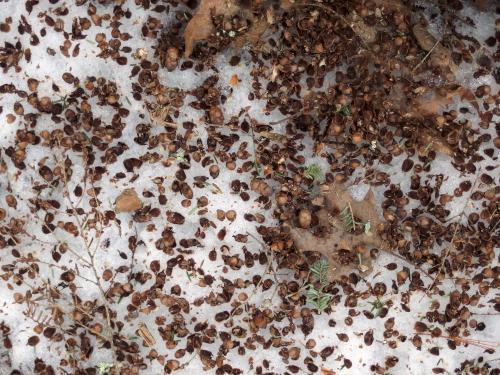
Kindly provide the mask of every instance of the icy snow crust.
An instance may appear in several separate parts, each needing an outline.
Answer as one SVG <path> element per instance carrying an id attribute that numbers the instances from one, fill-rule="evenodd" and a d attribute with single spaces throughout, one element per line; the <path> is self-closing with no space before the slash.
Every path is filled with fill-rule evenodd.
<path id="1" fill-rule="evenodd" d="M 128 64 L 122 67 L 113 61 L 96 57 L 99 51 L 94 42 L 96 33 L 103 32 L 109 37 L 110 30 L 108 22 L 85 31 L 86 39 L 75 41 L 80 43 L 80 55 L 75 58 L 67 58 L 58 50 L 65 38 L 44 23 L 40 13 L 53 11 L 53 5 L 44 0 L 28 15 L 22 1 L 8 1 L 0 3 L 0 21 L 12 16 L 12 32 L 0 34 L 0 43 L 21 41 L 24 47 L 29 46 L 29 34 L 17 34 L 17 24 L 23 14 L 38 35 L 45 26 L 47 34 L 38 46 L 30 46 L 32 54 L 31 62 L 21 59 L 22 72 L 17 73 L 11 68 L 7 74 L 0 74 L 0 84 L 13 83 L 19 88 L 27 91 L 26 83 L 28 76 L 40 80 L 38 95 L 57 99 L 51 87 L 53 82 L 61 88 L 61 97 L 74 89 L 62 80 L 61 73 L 69 71 L 83 83 L 87 76 L 103 77 L 117 83 L 121 103 L 130 111 L 122 137 L 129 147 L 109 169 L 97 186 L 104 188 L 100 198 L 104 210 L 113 209 L 113 202 L 123 189 L 133 187 L 140 194 L 145 190 L 156 192 L 154 177 L 165 177 L 165 187 L 169 187 L 178 165 L 164 168 L 144 163 L 133 182 L 128 178 L 115 182 L 112 177 L 123 170 L 123 159 L 144 155 L 148 148 L 133 142 L 136 124 L 144 121 L 139 115 L 148 116 L 142 102 L 132 99 L 130 67 L 139 62 L 128 55 Z M 349 308 L 341 304 L 333 307 L 333 312 L 315 316 L 315 328 L 307 338 L 298 329 L 283 339 L 301 348 L 301 359 L 293 362 L 308 374 L 303 358 L 332 345 L 336 350 L 321 366 L 340 374 L 366 374 L 371 364 L 383 364 L 386 357 L 394 355 L 400 359 L 390 374 L 431 374 L 433 367 L 442 367 L 451 373 L 465 360 L 483 356 L 486 361 L 495 357 L 474 346 L 449 349 L 444 339 L 430 339 L 423 335 L 424 344 L 421 352 L 411 344 L 414 322 L 427 312 L 432 300 L 423 293 L 412 293 L 408 313 L 401 308 L 402 285 L 399 295 L 387 293 L 381 300 L 391 300 L 394 305 L 385 319 L 354 319 L 352 327 L 345 324 Z M 255 202 L 256 194 L 246 203 L 231 193 L 229 182 L 235 178 L 235 172 L 222 167 L 216 183 L 223 192 L 215 194 L 209 185 L 203 189 L 194 188 L 194 201 L 203 195 L 209 198 L 208 217 L 216 223 L 215 209 L 234 210 L 238 213 L 235 222 L 223 222 L 228 232 L 223 243 L 217 239 L 216 230 L 207 230 L 200 247 L 187 256 L 217 280 L 211 287 L 198 287 L 198 275 L 188 275 L 177 266 L 166 282 L 165 293 L 176 283 L 182 288 L 181 296 L 191 302 L 221 290 L 222 278 L 245 279 L 265 273 L 266 265 L 257 264 L 251 269 L 227 270 L 220 256 L 214 263 L 206 261 L 210 250 L 227 245 L 229 254 L 241 253 L 243 245 L 233 239 L 233 235 L 249 233 L 259 238 L 253 225 L 243 218 L 245 213 L 261 213 L 266 215 L 266 225 L 272 225 L 275 221 Z M 53 159 L 46 147 L 31 146 L 27 149 L 26 168 L 21 174 L 4 155 L 9 170 L 0 176 L 0 205 L 12 215 L 14 209 L 7 206 L 3 197 L 10 190 L 19 201 L 15 214 L 27 221 L 27 231 L 40 240 L 31 240 L 26 236 L 18 249 L 23 256 L 31 253 L 40 260 L 51 262 L 50 249 L 56 242 L 66 242 L 74 249 L 82 248 L 81 240 L 57 229 L 54 235 L 44 235 L 25 202 L 36 195 L 31 188 L 33 181 L 41 181 L 37 164 L 44 156 Z M 7 350 L 0 345 L 0 374 L 8 374 L 15 368 L 26 374 L 33 374 L 33 360 L 39 356 L 61 373 L 58 362 L 67 355 L 61 344 L 51 342 L 40 335 L 42 342 L 33 348 L 26 345 L 35 324 L 23 315 L 26 305 L 14 303 L 13 292 L 26 290 L 27 285 L 16 286 L 2 281 L 0 285 L 0 320 L 11 327 L 12 350 Z M 155 248 L 155 243 L 166 224 L 164 214 L 152 220 L 158 231 L 146 231 L 146 224 L 133 222 L 129 213 L 120 213 L 121 228 L 113 224 L 105 230 L 102 242 L 110 240 L 110 247 L 102 247 L 96 260 L 99 271 L 130 264 L 130 259 L 121 259 L 119 250 L 128 248 L 128 237 L 136 233 L 140 242 L 135 253 L 134 271 L 148 270 L 152 260 L 159 260 L 163 268 L 169 258 Z M 231 76 L 236 73 L 241 80 L 223 107 L 225 118 L 238 114 L 241 108 L 249 107 L 249 115 L 261 123 L 282 120 L 280 113 L 264 114 L 262 102 L 247 100 L 251 87 L 251 66 L 247 58 L 233 68 L 227 63 L 232 51 L 219 55 L 216 65 L 220 76 L 219 83 L 222 90 L 228 87 Z M 163 315 L 170 319 L 168 309 L 160 304 L 157 310 L 126 322 L 128 296 L 120 304 L 112 305 L 125 325 L 122 333 L 126 338 L 135 336 L 139 323 L 144 323 L 156 339 L 155 349 L 167 359 L 173 358 L 174 351 L 166 348 L 156 329 L 155 317 Z M 279 374 L 288 371 L 278 353 L 280 348 L 271 347 L 266 350 L 247 351 L 245 357 L 230 351 L 227 361 L 248 374 L 255 374 L 255 366 L 265 359 L 271 364 L 267 371 Z M 122 18 L 122 28 L 133 37 L 123 44 L 135 49 L 144 48 L 152 59 L 154 40 L 141 36 L 141 25 L 147 20 L 149 12 L 130 1 L 122 8 L 130 8 L 133 14 L 131 19 Z M 6 119 L 18 97 L 13 94 L 0 96 L 0 104 L 4 109 L 0 116 L 0 147 L 6 148 L 13 144 L 16 130 L 24 126 L 19 116 L 13 124 L 7 124 Z M 185 71 L 160 71 L 161 83 L 171 87 L 194 89 L 213 72 L 195 73 L 193 69 Z M 193 238 L 200 216 L 180 205 L 181 197 L 167 190 L 168 201 L 166 209 L 182 213 L 186 219 L 184 226 L 175 226 L 176 238 Z M 409 265 L 383 252 L 375 262 L 375 271 L 356 287 L 360 291 L 367 290 L 367 285 L 381 281 L 390 286 L 394 275 L 385 271 L 384 265 L 394 262 L 401 268 Z M 430 173 L 446 175 L 441 192 L 451 194 L 463 178 L 451 165 L 447 156 L 439 156 L 433 163 Z M 189 324 L 206 321 L 223 330 L 223 322 L 219 323 L 212 319 L 217 312 L 230 309 L 228 304 L 213 307 L 205 303 L 198 307 L 192 305 L 186 320 Z M 468 8 L 462 12 L 473 18 L 480 27 L 466 29 L 480 40 L 494 33 L 494 21 L 491 15 Z M 273 298 L 274 288 L 254 293 L 254 285 L 243 290 L 249 295 L 249 304 L 278 310 L 279 298 Z M 397 349 L 389 349 L 382 334 L 385 320 L 390 317 L 396 317 L 395 329 L 408 336 L 407 342 L 398 342 Z M 205 125 L 198 120 L 202 114 L 185 104 L 176 122 L 193 121 L 196 125 L 196 138 L 206 140 Z M 402 157 L 379 169 L 391 175 L 393 184 L 400 182 L 403 191 L 409 191 L 409 178 L 401 170 Z M 471 338 L 495 341 L 500 337 L 500 327 L 495 316 L 476 317 L 487 324 L 487 330 L 473 334 Z M 95 343 L 92 361 L 83 365 L 91 367 L 101 362 L 113 363 L 112 353 Z M 79 295 L 89 300 L 101 298 L 96 285 L 80 280 Z M 86 7 L 70 6 L 70 14 L 63 18 L 67 32 L 74 17 L 86 17 Z M 201 361 L 195 356 L 178 374 L 192 374 L 204 371 Z M 60 270 L 41 266 L 47 283 L 58 284 Z M 472 79 L 472 71 L 461 71 L 458 76 L 472 88 L 485 83 L 495 83 Z M 199 164 L 193 163 L 187 173 L 187 182 L 192 186 L 192 176 L 208 174 Z M 466 195 L 452 202 L 450 218 L 460 212 L 467 199 Z M 83 165 L 76 165 L 69 189 L 71 193 L 83 174 Z M 104 122 L 111 122 L 112 111 L 106 107 L 93 107 Z M 246 248 L 253 253 L 265 251 L 260 243 L 250 236 Z M 48 115 L 40 117 L 36 130 L 51 129 L 53 124 Z M 144 374 L 163 374 L 163 367 L 156 361 L 152 361 Z M 276 274 L 264 278 L 277 277 L 280 281 L 293 279 L 292 271 L 279 269 Z M 52 192 L 43 191 L 42 197 L 63 200 L 63 192 L 60 186 Z M 372 328 L 375 339 L 371 346 L 365 346 L 362 335 Z M 368 189 L 366 185 L 355 186 L 353 194 L 361 200 Z M 5 248 L 1 253 L 0 263 L 5 264 L 15 260 Z M 247 314 L 233 317 L 239 326 L 246 327 Z M 318 343 L 313 350 L 306 349 L 305 342 L 312 337 Z M 75 268 L 74 261 L 66 255 L 60 264 Z M 312 145 L 306 136 L 304 156 L 309 157 Z M 438 356 L 430 355 L 427 349 L 437 345 L 441 348 Z M 318 157 L 310 161 L 327 168 L 327 161 Z M 349 334 L 349 342 L 340 342 L 336 333 Z M 371 310 L 370 300 L 360 301 L 362 310 Z M 342 367 L 344 356 L 352 361 L 352 369 Z M 91 270 L 79 267 L 81 275 L 92 278 Z M 452 280 L 446 280 L 441 288 L 445 291 L 454 285 Z M 442 297 L 433 296 L 444 305 L 449 298 L 445 292 Z M 476 312 L 489 313 L 488 306 L 476 306 Z M 153 13 L 167 25 L 168 15 Z M 241 142 L 251 142 L 250 135 L 240 134 Z M 238 178 L 249 183 L 249 174 L 238 174 Z M 47 55 L 47 46 L 57 51 L 54 57 Z M 375 188 L 376 198 L 382 201 L 382 190 Z M 145 357 L 150 349 L 140 344 L 141 350 Z M 330 319 L 337 321 L 334 328 L 327 326 Z M 495 161 L 486 158 L 483 165 L 492 165 Z M 142 289 L 148 289 L 155 281 L 151 279 Z M 269 331 L 263 330 L 259 333 L 269 339 Z M 217 351 L 217 344 L 203 349 Z M 191 354 L 182 358 L 181 363 L 191 359 Z M 180 338 L 180 347 L 184 347 L 186 338 Z M 280 125 L 273 127 L 274 132 L 281 132 Z M 29 111 L 29 104 L 24 102 L 25 111 Z M 75 155 L 70 155 L 75 162 L 80 159 Z M 104 8 L 98 5 L 98 12 L 104 12 Z M 143 198 L 145 203 L 156 198 Z"/>

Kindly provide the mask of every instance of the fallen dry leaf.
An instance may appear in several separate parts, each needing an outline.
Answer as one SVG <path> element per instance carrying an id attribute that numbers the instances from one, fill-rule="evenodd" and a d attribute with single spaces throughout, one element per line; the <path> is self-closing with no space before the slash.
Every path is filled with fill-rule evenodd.
<path id="1" fill-rule="evenodd" d="M 355 270 L 364 275 L 371 270 L 371 260 L 368 246 L 383 247 L 383 241 L 377 230 L 383 225 L 376 211 L 373 191 L 370 189 L 362 201 L 355 201 L 344 185 L 325 185 L 322 194 L 324 198 L 324 206 L 316 213 L 320 226 L 326 228 L 327 234 L 324 238 L 315 236 L 311 230 L 298 227 L 290 227 L 290 233 L 295 245 L 299 251 L 315 251 L 320 253 L 328 259 L 329 265 L 328 277 L 332 281 Z M 370 223 L 370 230 L 359 234 L 347 231 L 344 223 L 340 216 L 340 212 L 349 206 L 356 220 L 365 223 Z"/>
<path id="2" fill-rule="evenodd" d="M 427 27 L 420 23 L 418 23 L 413 26 L 412 31 L 419 45 L 424 51 L 431 52 L 429 58 L 431 65 L 438 67 L 451 71 L 451 73 L 455 73 L 458 68 L 453 61 L 451 56 L 451 52 L 446 48 L 428 31 Z"/>
<path id="3" fill-rule="evenodd" d="M 214 31 L 214 26 L 212 21 L 212 17 L 220 16 L 231 17 L 238 13 L 242 13 L 245 17 L 249 19 L 251 26 L 245 33 L 235 38 L 234 43 L 235 47 L 240 48 L 247 43 L 254 45 L 259 41 L 263 33 L 267 30 L 268 26 L 274 22 L 274 15 L 272 9 L 268 8 L 264 14 L 258 17 L 253 14 L 252 9 L 246 9 L 241 7 L 237 1 L 233 0 L 202 0 L 193 17 L 188 23 L 184 32 L 185 50 L 184 57 L 187 58 L 191 55 L 195 42 L 207 39 Z M 281 8 L 285 10 L 289 9 L 295 5 L 293 1 L 283 0 L 280 3 Z"/>
<path id="4" fill-rule="evenodd" d="M 269 18 L 262 17 L 254 20 L 251 26 L 247 32 L 237 37 L 234 42 L 235 48 L 241 48 L 247 43 L 254 45 L 258 43 L 262 35 L 267 29 L 269 25 Z"/>
<path id="5" fill-rule="evenodd" d="M 466 100 L 470 102 L 479 113 L 479 106 L 474 95 L 470 90 L 458 85 L 453 85 L 455 86 L 443 87 L 429 93 L 423 93 L 415 98 L 412 103 L 413 108 L 409 114 L 412 117 L 418 117 L 435 116 L 448 105 L 452 103 L 455 99 Z"/>
<path id="6" fill-rule="evenodd" d="M 186 59 L 190 56 L 193 50 L 194 42 L 207 39 L 215 29 L 212 22 L 212 17 L 222 15 L 230 17 L 236 14 L 240 8 L 234 0 L 202 0 L 193 17 L 188 23 L 184 32 L 185 49 L 184 56 Z"/>
<path id="7" fill-rule="evenodd" d="M 116 212 L 129 212 L 134 211 L 142 207 L 142 203 L 140 199 L 135 190 L 132 187 L 131 189 L 127 189 L 122 192 L 117 198 L 115 202 L 115 208 Z"/>
<path id="8" fill-rule="evenodd" d="M 349 18 L 350 26 L 357 35 L 363 40 L 365 44 L 370 44 L 376 41 L 377 30 L 373 27 L 369 26 L 364 22 L 362 18 L 357 15 L 353 13 Z"/>
<path id="9" fill-rule="evenodd" d="M 437 153 L 440 153 L 445 155 L 452 156 L 454 152 L 452 148 L 447 144 L 446 140 L 442 137 L 436 132 L 429 129 L 420 129 L 417 141 L 419 148 L 419 154 L 424 156 L 428 153 L 429 148 L 433 150 Z"/>

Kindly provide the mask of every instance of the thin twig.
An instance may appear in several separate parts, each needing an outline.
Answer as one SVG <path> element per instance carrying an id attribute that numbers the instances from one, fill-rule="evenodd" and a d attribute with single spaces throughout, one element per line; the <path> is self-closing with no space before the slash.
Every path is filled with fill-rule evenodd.
<path id="1" fill-rule="evenodd" d="M 438 338 L 442 338 L 456 342 L 456 343 L 465 344 L 476 346 L 485 349 L 494 349 L 500 346 L 500 342 L 498 341 L 491 341 L 472 339 L 460 337 L 440 336 L 438 336 Z M 419 335 L 432 336 L 432 333 L 426 332 L 415 332 L 413 333 Z"/>
<path id="2" fill-rule="evenodd" d="M 446 260 L 450 254 L 452 249 L 454 248 L 454 241 L 458 232 L 458 230 L 461 226 L 460 221 L 465 214 L 465 210 L 466 210 L 478 181 L 481 174 L 481 167 L 476 174 L 476 178 L 472 186 L 468 197 L 465 202 L 460 214 L 458 215 L 459 219 L 455 222 L 456 226 L 446 252 L 441 261 L 440 266 L 432 282 L 426 290 L 426 295 L 433 288 L 436 282 L 444 267 Z"/>
<path id="3" fill-rule="evenodd" d="M 65 165 L 56 159 L 61 168 L 63 176 L 63 183 L 65 191 L 65 196 L 70 206 L 72 214 L 71 216 L 75 219 L 80 235 L 84 243 L 86 252 L 90 260 L 88 262 L 93 272 L 96 279 L 96 284 L 102 296 L 106 314 L 106 318 L 107 324 L 112 336 L 114 331 L 111 322 L 110 309 L 106 293 L 101 283 L 100 278 L 95 265 L 95 253 L 99 248 L 102 232 L 102 221 L 100 224 L 101 227 L 99 231 L 96 230 L 98 239 L 95 252 L 92 252 L 91 247 L 91 242 L 88 241 L 87 233 L 81 223 L 77 210 L 72 201 L 68 185 L 68 179 L 65 168 Z M 116 363 L 116 352 L 113 340 L 113 338 L 111 338 L 110 342 L 112 354 Z M 100 205 L 95 195 L 95 188 L 91 187 L 94 194 L 94 198 L 96 199 L 96 203 L 100 208 Z M 95 214 L 100 221 L 100 215 L 98 210 Z"/>
<path id="4" fill-rule="evenodd" d="M 77 321 L 74 321 L 75 324 L 89 331 L 103 340 L 112 344 L 112 339 L 105 336 L 93 329 Z"/>
<path id="5" fill-rule="evenodd" d="M 16 259 L 15 263 L 29 263 L 44 264 L 50 267 L 58 268 L 59 269 L 65 272 L 68 271 L 68 268 L 63 266 L 57 265 L 57 264 L 44 261 L 38 259 L 22 258 L 18 258 L 20 259 Z M 97 285 L 97 282 L 93 280 L 81 275 L 75 272 L 75 276 L 81 278 L 81 279 L 91 283 Z"/>
<path id="6" fill-rule="evenodd" d="M 430 293 L 429 292 L 434 286 L 436 282 L 444 267 L 446 260 L 448 257 L 454 245 L 453 243 L 455 239 L 459 229 L 460 225 L 458 222 L 457 224 L 452 237 L 449 245 L 445 254 L 442 258 L 441 263 L 439 269 L 436 273 L 431 284 L 429 286 L 426 291 L 426 294 Z"/>

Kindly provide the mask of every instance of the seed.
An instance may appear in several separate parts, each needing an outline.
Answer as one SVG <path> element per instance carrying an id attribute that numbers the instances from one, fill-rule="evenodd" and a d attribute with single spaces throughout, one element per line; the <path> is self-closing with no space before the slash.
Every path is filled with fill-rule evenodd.
<path id="1" fill-rule="evenodd" d="M 214 177 L 214 179 L 218 177 L 220 170 L 218 166 L 214 164 L 210 166 L 209 171 L 210 174 L 213 179 Z"/>
<path id="2" fill-rule="evenodd" d="M 167 221 L 168 221 L 173 224 L 181 225 L 184 224 L 185 220 L 184 216 L 181 214 L 177 212 L 174 212 L 171 211 L 167 212 Z"/>
<path id="3" fill-rule="evenodd" d="M 209 202 L 208 198 L 205 196 L 201 196 L 203 197 L 198 198 L 197 203 L 197 207 L 202 208 L 207 206 Z"/>
<path id="4" fill-rule="evenodd" d="M 5 197 L 5 198 L 7 205 L 12 208 L 17 208 L 17 199 L 12 195 L 10 194 Z"/>
<path id="5" fill-rule="evenodd" d="M 263 313 L 259 312 L 258 312 L 253 319 L 253 322 L 257 328 L 265 328 L 267 325 L 267 320 Z"/>
<path id="6" fill-rule="evenodd" d="M 489 185 L 493 183 L 493 179 L 492 177 L 488 175 L 483 173 L 481 176 L 481 182 L 487 185 Z"/>
<path id="7" fill-rule="evenodd" d="M 277 200 L 277 204 L 280 205 L 284 205 L 288 203 L 288 198 L 286 194 L 284 193 L 279 193 L 276 198 Z"/>
<path id="8" fill-rule="evenodd" d="M 224 116 L 222 111 L 220 107 L 216 106 L 214 106 L 210 108 L 209 113 L 209 118 L 211 123 L 217 125 L 222 125 L 224 122 Z"/>
<path id="9" fill-rule="evenodd" d="M 39 342 L 40 340 L 38 336 L 31 336 L 28 340 L 27 344 L 30 346 L 36 346 Z"/>
<path id="10" fill-rule="evenodd" d="M 305 346 L 306 346 L 307 349 L 313 349 L 316 345 L 316 341 L 313 339 L 308 339 Z"/>
<path id="11" fill-rule="evenodd" d="M 69 84 L 73 83 L 75 79 L 73 75 L 71 73 L 67 72 L 63 73 L 62 77 L 65 82 Z"/>
<path id="12" fill-rule="evenodd" d="M 405 271 L 403 270 L 397 273 L 397 279 L 398 285 L 399 285 L 403 284 L 406 280 L 408 276 L 408 273 Z"/>
<path id="13" fill-rule="evenodd" d="M 396 220 L 396 217 L 393 210 L 387 209 L 389 210 L 384 210 L 383 215 L 385 220 L 392 222 Z"/>
<path id="14" fill-rule="evenodd" d="M 357 132 L 352 135 L 352 139 L 353 143 L 358 144 L 363 140 L 363 138 L 362 133 L 358 132 Z"/>
<path id="15" fill-rule="evenodd" d="M 407 159 L 404 160 L 402 164 L 402 170 L 403 172 L 407 172 L 410 171 L 414 164 L 413 160 L 407 158 Z"/>
<path id="16" fill-rule="evenodd" d="M 250 187 L 252 191 L 258 192 L 260 188 L 261 180 L 255 179 L 254 178 L 251 182 Z"/>
<path id="17" fill-rule="evenodd" d="M 225 213 L 226 218 L 230 221 L 234 221 L 235 220 L 237 215 L 235 211 L 234 210 L 230 210 Z"/>
<path id="18" fill-rule="evenodd" d="M 6 32 L 6 33 L 10 31 L 10 26 L 9 24 L 5 22 L 6 23 L 0 23 L 0 31 L 5 32 Z"/>
<path id="19" fill-rule="evenodd" d="M 22 116 L 24 113 L 24 108 L 19 102 L 15 102 L 17 103 L 14 103 L 14 110 L 17 115 Z"/>
<path id="20" fill-rule="evenodd" d="M 223 210 L 219 209 L 217 209 L 216 213 L 218 220 L 223 221 L 225 218 L 225 212 Z"/>
<path id="21" fill-rule="evenodd" d="M 103 326 L 100 323 L 96 323 L 92 325 L 92 330 L 97 333 L 101 334 L 103 330 Z"/>
<path id="22" fill-rule="evenodd" d="M 60 277 L 63 281 L 68 282 L 68 283 L 73 281 L 75 278 L 75 274 L 71 271 L 67 271 L 63 273 L 62 273 Z"/>
<path id="23" fill-rule="evenodd" d="M 299 226 L 304 229 L 308 229 L 311 225 L 312 220 L 312 216 L 310 211 L 306 209 L 301 209 L 303 210 L 300 210 L 298 217 Z"/>
<path id="24" fill-rule="evenodd" d="M 39 81 L 33 78 L 29 78 L 28 81 L 28 87 L 30 91 L 36 91 L 38 87 L 39 83 Z"/>
<path id="25" fill-rule="evenodd" d="M 112 277 L 113 274 L 111 270 L 109 269 L 107 269 L 103 271 L 103 276 L 102 276 L 105 281 L 109 281 Z"/>

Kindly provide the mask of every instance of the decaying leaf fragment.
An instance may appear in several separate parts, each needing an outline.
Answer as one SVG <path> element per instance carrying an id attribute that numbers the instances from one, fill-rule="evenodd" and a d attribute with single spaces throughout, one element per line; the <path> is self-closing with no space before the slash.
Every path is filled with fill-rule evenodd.
<path id="1" fill-rule="evenodd" d="M 437 131 L 433 131 L 429 129 L 421 129 L 418 133 L 417 143 L 419 147 L 419 153 L 423 156 L 431 149 L 438 153 L 450 156 L 454 154 L 453 150 L 443 137 L 440 136 Z"/>
<path id="2" fill-rule="evenodd" d="M 451 53 L 448 49 L 441 45 L 441 42 L 436 39 L 428 30 L 422 23 L 416 23 L 412 29 L 413 34 L 419 45 L 424 51 L 431 52 L 429 59 L 431 65 L 442 68 L 446 70 L 450 70 L 454 74 L 458 68 L 452 59 Z"/>
<path id="3" fill-rule="evenodd" d="M 123 191 L 117 198 L 115 202 L 115 208 L 116 212 L 131 212 L 141 208 L 142 207 L 142 203 L 138 195 L 134 189 L 130 188 Z"/>
<path id="4" fill-rule="evenodd" d="M 214 27 L 212 21 L 212 17 L 222 15 L 230 17 L 236 14 L 240 8 L 235 0 L 202 0 L 193 17 L 188 23 L 184 32 L 185 49 L 184 56 L 186 59 L 190 56 L 193 50 L 194 42 L 207 39 L 214 31 Z"/>
<path id="5" fill-rule="evenodd" d="M 324 185 L 322 193 L 323 207 L 316 214 L 320 227 L 325 228 L 327 234 L 323 237 L 315 236 L 311 230 L 298 227 L 290 227 L 290 233 L 295 245 L 299 251 L 315 251 L 320 253 L 328 259 L 329 265 L 328 278 L 332 281 L 355 270 L 362 274 L 368 273 L 371 269 L 371 261 L 369 247 L 383 247 L 383 241 L 377 230 L 383 225 L 376 211 L 373 190 L 369 190 L 363 201 L 356 201 L 350 194 L 345 186 L 339 185 Z M 353 231 L 346 227 L 343 215 L 348 211 L 355 221 L 358 230 Z M 358 233 L 361 228 L 363 233 Z"/>
<path id="6" fill-rule="evenodd" d="M 355 33 L 362 39 L 365 44 L 370 44 L 376 41 L 377 31 L 375 27 L 369 26 L 365 23 L 361 17 L 354 13 L 353 13 L 348 17 L 349 24 Z"/>
<path id="7" fill-rule="evenodd" d="M 202 0 L 194 15 L 187 25 L 184 34 L 185 49 L 184 54 L 184 58 L 188 58 L 191 54 L 196 41 L 206 40 L 211 34 L 215 32 L 212 17 L 223 16 L 229 18 L 239 13 L 241 13 L 251 21 L 251 27 L 243 34 L 237 37 L 234 42 L 236 47 L 240 48 L 246 43 L 256 44 L 269 25 L 275 20 L 271 8 L 267 9 L 264 15 L 260 17 L 255 16 L 251 9 L 243 9 L 236 0 Z M 292 3 L 288 1 L 283 0 L 280 5 L 284 9 L 290 8 Z"/>
<path id="8" fill-rule="evenodd" d="M 480 110 L 479 105 L 471 90 L 457 84 L 445 85 L 438 88 L 429 89 L 422 86 L 412 90 L 416 97 L 409 97 L 401 84 L 397 84 L 392 87 L 390 95 L 384 104 L 386 108 L 398 111 L 403 117 L 408 118 L 422 119 L 429 118 L 437 118 L 448 106 L 456 101 L 466 101 L 470 103 L 480 115 Z M 420 127 L 417 133 L 417 143 L 420 149 L 425 150 L 424 155 L 430 148 L 436 152 L 450 156 L 454 154 L 452 147 L 445 138 L 441 136 L 438 128 L 434 129 Z"/>

